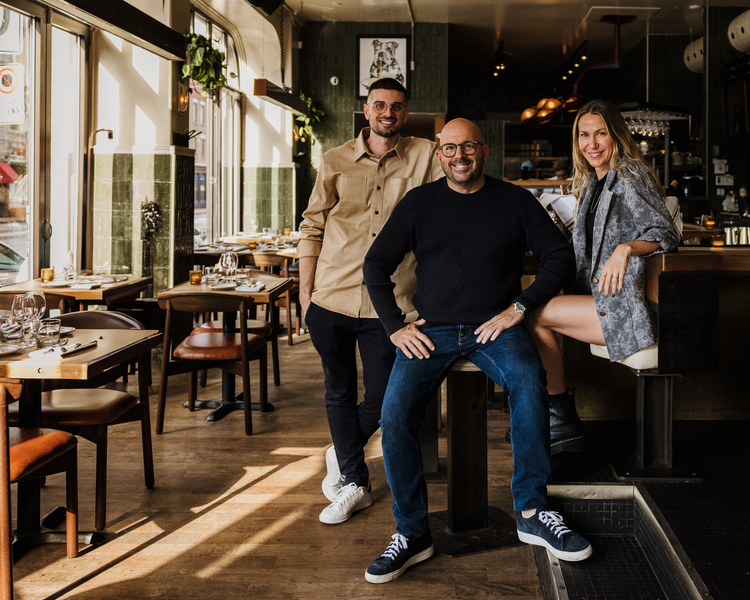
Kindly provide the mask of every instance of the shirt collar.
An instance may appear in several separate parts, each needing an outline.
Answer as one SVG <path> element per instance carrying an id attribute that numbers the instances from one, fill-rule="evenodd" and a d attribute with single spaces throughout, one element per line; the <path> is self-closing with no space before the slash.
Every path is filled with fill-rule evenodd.
<path id="1" fill-rule="evenodd" d="M 369 137 L 371 131 L 371 127 L 366 127 L 361 130 L 355 142 L 355 160 L 358 160 L 364 156 L 369 155 L 368 149 L 365 143 L 365 139 Z M 405 150 L 404 138 L 399 135 L 399 138 L 394 148 L 396 155 L 402 160 L 404 160 Z"/>

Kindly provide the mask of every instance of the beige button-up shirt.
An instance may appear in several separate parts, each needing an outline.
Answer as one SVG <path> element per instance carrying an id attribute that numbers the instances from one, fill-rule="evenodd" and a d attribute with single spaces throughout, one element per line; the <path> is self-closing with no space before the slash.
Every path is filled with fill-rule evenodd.
<path id="1" fill-rule="evenodd" d="M 436 143 L 421 138 L 401 137 L 394 148 L 379 159 L 368 151 L 365 141 L 371 132 L 365 127 L 357 138 L 325 153 L 300 229 L 301 239 L 298 249 L 299 257 L 318 256 L 312 301 L 325 309 L 352 317 L 377 318 L 363 279 L 362 268 L 365 255 L 396 205 L 410 189 L 434 180 L 443 175 L 439 162 L 435 157 Z M 406 313 L 413 311 L 411 299 L 416 289 L 414 254 L 408 254 L 392 278 L 399 307 Z"/>

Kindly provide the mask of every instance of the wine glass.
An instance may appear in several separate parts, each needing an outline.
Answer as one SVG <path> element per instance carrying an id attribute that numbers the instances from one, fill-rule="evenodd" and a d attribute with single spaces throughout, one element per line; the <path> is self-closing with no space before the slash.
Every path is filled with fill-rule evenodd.
<path id="1" fill-rule="evenodd" d="M 225 273 L 226 277 L 233 277 L 238 265 L 238 257 L 236 253 L 230 251 L 222 254 L 219 261 L 219 265 Z"/>
<path id="2" fill-rule="evenodd" d="M 29 342 L 34 344 L 37 339 L 38 330 L 41 319 L 46 310 L 46 299 L 42 291 L 30 291 L 25 294 L 23 306 L 29 316 L 28 318 L 30 335 Z"/>
<path id="3" fill-rule="evenodd" d="M 22 331 L 27 328 L 29 320 L 35 312 L 35 306 L 27 300 L 27 296 L 23 294 L 19 294 L 14 297 L 11 307 L 11 311 L 17 322 L 19 322 L 22 326 Z M 20 345 L 23 347 L 27 347 L 32 344 L 24 342 L 22 336 Z"/>
<path id="4" fill-rule="evenodd" d="M 207 233 L 206 228 L 201 228 L 199 232 L 199 245 L 202 246 L 206 246 L 207 242 Z"/>

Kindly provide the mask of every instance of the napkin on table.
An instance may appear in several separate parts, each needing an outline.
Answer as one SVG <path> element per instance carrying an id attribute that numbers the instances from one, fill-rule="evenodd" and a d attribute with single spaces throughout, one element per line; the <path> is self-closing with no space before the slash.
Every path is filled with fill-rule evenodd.
<path id="1" fill-rule="evenodd" d="M 261 283 L 251 284 L 253 285 L 244 284 L 236 288 L 235 291 L 246 292 L 257 292 L 262 290 L 265 288 L 265 284 Z"/>

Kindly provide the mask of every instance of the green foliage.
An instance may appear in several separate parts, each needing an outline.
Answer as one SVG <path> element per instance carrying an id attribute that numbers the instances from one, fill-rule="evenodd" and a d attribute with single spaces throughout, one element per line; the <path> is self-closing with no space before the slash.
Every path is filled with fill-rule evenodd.
<path id="1" fill-rule="evenodd" d="M 300 98 L 308 104 L 308 115 L 298 115 L 295 120 L 300 124 L 296 126 L 296 132 L 301 142 L 306 142 L 307 139 L 311 139 L 313 144 L 315 143 L 313 136 L 313 125 L 321 122 L 326 113 L 323 110 L 316 107 L 312 99 L 300 93 Z"/>
<path id="2" fill-rule="evenodd" d="M 227 79 L 224 72 L 227 67 L 225 53 L 212 47 L 210 40 L 201 35 L 192 33 L 186 36 L 186 47 L 187 59 L 182 68 L 183 77 L 191 78 L 202 85 L 202 93 L 205 97 L 209 91 L 219 90 L 227 85 Z M 229 73 L 229 78 L 236 78 L 236 73 Z"/>

